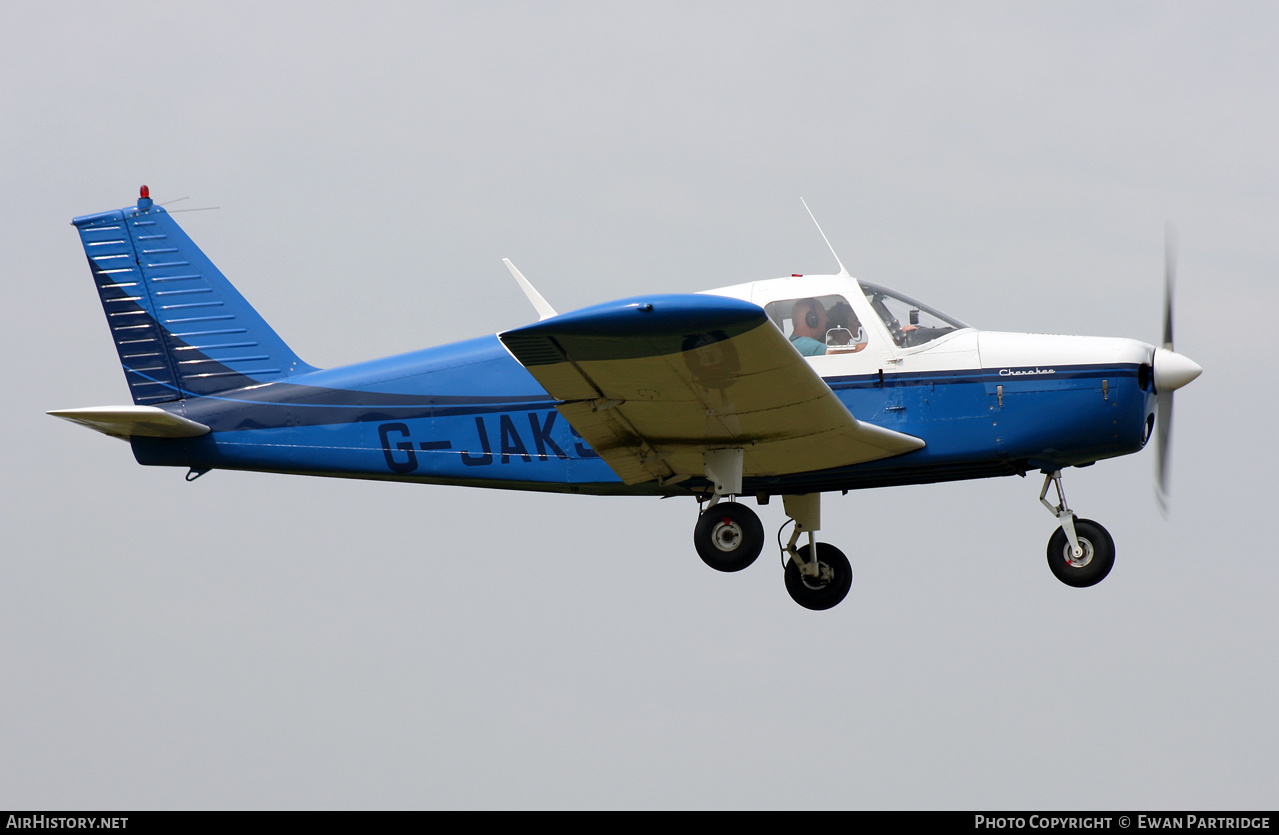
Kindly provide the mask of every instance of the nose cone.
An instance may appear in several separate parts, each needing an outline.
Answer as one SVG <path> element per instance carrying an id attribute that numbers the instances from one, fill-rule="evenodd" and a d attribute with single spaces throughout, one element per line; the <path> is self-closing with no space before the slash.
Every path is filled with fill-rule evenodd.
<path id="1" fill-rule="evenodd" d="M 1185 356 L 1165 348 L 1156 348 L 1153 360 L 1154 377 L 1156 390 L 1160 392 L 1173 391 L 1186 385 L 1198 377 L 1202 372 L 1202 367 Z"/>

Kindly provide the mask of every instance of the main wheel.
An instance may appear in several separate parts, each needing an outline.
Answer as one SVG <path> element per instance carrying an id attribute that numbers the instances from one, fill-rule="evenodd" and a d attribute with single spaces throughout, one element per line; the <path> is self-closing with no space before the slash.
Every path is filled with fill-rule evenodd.
<path id="1" fill-rule="evenodd" d="M 832 572 L 831 578 L 823 582 L 801 576 L 798 564 L 793 559 L 788 559 L 785 568 L 785 585 L 790 596 L 800 605 L 811 610 L 825 610 L 834 607 L 844 599 L 851 588 L 852 576 L 850 562 L 840 550 L 826 542 L 817 542 L 817 560 L 820 567 L 829 567 Z M 797 550 L 806 563 L 809 559 L 809 545 Z"/>
<path id="2" fill-rule="evenodd" d="M 1063 529 L 1059 527 L 1051 537 L 1047 549 L 1048 564 L 1054 575 L 1062 582 L 1073 587 L 1089 587 L 1101 582 L 1109 573 L 1114 564 L 1115 550 L 1113 540 L 1105 528 L 1093 521 L 1079 519 L 1074 522 L 1077 539 L 1084 553 L 1076 560 L 1073 556 L 1069 541 Z"/>
<path id="3" fill-rule="evenodd" d="M 753 563 L 761 552 L 764 542 L 764 530 L 758 516 L 746 506 L 735 502 L 724 502 L 717 504 L 703 512 L 697 523 L 694 534 L 695 547 L 700 557 L 708 566 L 723 572 L 735 572 L 744 569 Z"/>

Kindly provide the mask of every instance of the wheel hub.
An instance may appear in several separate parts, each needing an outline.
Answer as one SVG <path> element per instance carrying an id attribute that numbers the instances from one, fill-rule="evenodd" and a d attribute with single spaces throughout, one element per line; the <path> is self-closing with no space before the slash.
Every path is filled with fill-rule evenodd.
<path id="1" fill-rule="evenodd" d="M 716 549 L 722 552 L 729 553 L 736 551 L 741 545 L 743 534 L 741 527 L 730 519 L 724 518 L 712 531 L 711 540 Z"/>
<path id="2" fill-rule="evenodd" d="M 1064 557 L 1068 565 L 1074 568 L 1084 568 L 1090 564 L 1094 556 L 1094 549 L 1092 543 L 1086 539 L 1081 537 L 1077 539 L 1083 553 L 1077 558 L 1073 557 L 1072 550 L 1068 543 L 1064 550 Z"/>
<path id="3" fill-rule="evenodd" d="M 815 566 L 815 573 L 811 575 L 804 573 L 801 569 L 801 580 L 806 587 L 815 591 L 825 589 L 833 578 L 834 572 L 830 566 L 823 562 L 817 562 Z"/>

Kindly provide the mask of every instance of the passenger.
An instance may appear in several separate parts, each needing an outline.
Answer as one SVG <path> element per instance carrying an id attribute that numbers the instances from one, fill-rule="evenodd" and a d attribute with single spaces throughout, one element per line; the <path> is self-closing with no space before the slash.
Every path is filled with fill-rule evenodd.
<path id="1" fill-rule="evenodd" d="M 825 308 L 817 299 L 804 299 L 796 302 L 792 311 L 793 332 L 789 339 L 801 355 L 808 356 L 824 355 L 826 351 L 825 339 L 828 324 Z"/>
<path id="2" fill-rule="evenodd" d="M 826 340 L 828 346 L 840 352 L 856 352 L 865 346 L 864 337 L 861 337 L 861 326 L 847 301 L 838 301 L 831 309 L 828 315 L 828 328 Z"/>

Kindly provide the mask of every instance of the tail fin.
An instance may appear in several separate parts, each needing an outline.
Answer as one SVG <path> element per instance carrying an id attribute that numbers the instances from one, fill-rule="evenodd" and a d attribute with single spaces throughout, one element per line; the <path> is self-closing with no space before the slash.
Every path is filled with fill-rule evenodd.
<path id="1" fill-rule="evenodd" d="M 75 218 L 72 222 L 78 229 L 135 405 L 146 405 L 275 381 L 314 369 L 300 360 L 194 243 L 163 208 L 153 204 L 144 185 L 136 207 Z"/>

